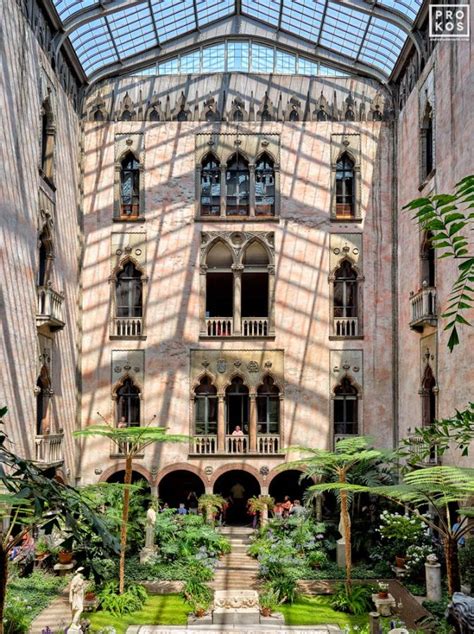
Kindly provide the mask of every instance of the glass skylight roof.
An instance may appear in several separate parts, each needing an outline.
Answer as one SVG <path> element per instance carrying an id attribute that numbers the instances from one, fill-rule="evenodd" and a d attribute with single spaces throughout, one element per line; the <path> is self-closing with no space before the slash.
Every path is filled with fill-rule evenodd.
<path id="1" fill-rule="evenodd" d="M 388 77 L 397 59 L 422 0 L 362 0 L 368 6 L 364 12 L 345 0 L 233 0 L 134 0 L 128 8 L 122 0 L 52 0 L 88 77 L 110 66 L 120 64 L 120 72 L 126 72 L 128 59 L 132 58 L 136 64 L 139 53 L 155 49 L 159 58 L 159 47 L 169 41 L 200 30 L 207 25 L 236 15 L 237 7 L 242 15 L 269 27 L 269 40 L 274 39 L 275 30 L 304 40 L 306 47 L 310 43 L 322 54 L 326 51 L 338 57 L 347 66 L 357 62 L 360 70 L 373 68 Z M 206 60 L 206 66 L 218 72 L 226 65 L 231 70 L 235 52 L 227 45 L 227 61 L 218 59 L 220 53 L 212 51 L 213 57 Z M 293 73 L 297 72 L 293 56 L 287 56 L 281 50 L 275 57 L 275 72 Z M 265 66 L 265 52 L 263 48 L 252 57 L 252 70 Z M 181 58 L 181 68 L 186 68 L 184 54 Z M 190 73 L 196 62 L 189 60 Z"/>

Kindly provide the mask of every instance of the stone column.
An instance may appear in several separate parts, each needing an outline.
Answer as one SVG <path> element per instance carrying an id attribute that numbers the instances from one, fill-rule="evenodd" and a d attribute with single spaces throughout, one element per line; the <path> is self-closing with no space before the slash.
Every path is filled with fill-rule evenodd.
<path id="1" fill-rule="evenodd" d="M 281 198 L 280 195 L 280 165 L 275 163 L 274 167 L 275 189 L 274 215 L 279 216 L 281 212 L 280 211 Z"/>
<path id="2" fill-rule="evenodd" d="M 275 322 L 274 318 L 275 308 L 274 296 L 275 290 L 275 266 L 272 264 L 268 266 L 268 333 L 271 337 L 275 335 Z"/>
<path id="3" fill-rule="evenodd" d="M 200 331 L 200 336 L 204 336 L 207 335 L 206 320 L 206 283 L 207 265 L 200 265 L 200 285 L 199 289 L 200 295 L 199 301 Z"/>
<path id="4" fill-rule="evenodd" d="M 225 409 L 224 394 L 220 393 L 218 396 L 218 411 L 217 434 L 217 449 L 218 453 L 225 453 Z"/>
<path id="5" fill-rule="evenodd" d="M 250 402 L 249 428 L 249 450 L 252 454 L 257 451 L 257 419 L 256 398 L 256 394 L 252 392 L 249 396 Z"/>
<path id="6" fill-rule="evenodd" d="M 249 215 L 254 218 L 255 214 L 255 197 L 256 199 L 255 192 L 255 164 L 249 162 Z"/>
<path id="7" fill-rule="evenodd" d="M 220 168 L 220 216 L 226 216 L 226 165 L 221 163 Z"/>
<path id="8" fill-rule="evenodd" d="M 234 295 L 233 318 L 233 334 L 237 335 L 237 336 L 241 335 L 241 286 L 243 266 L 241 265 L 232 265 L 232 268 L 234 276 Z"/>
<path id="9" fill-rule="evenodd" d="M 369 614 L 369 618 L 370 634 L 380 634 L 380 615 L 376 612 L 370 612 Z"/>
<path id="10" fill-rule="evenodd" d="M 427 556 L 427 560 L 425 564 L 426 583 L 427 599 L 431 601 L 440 601 L 442 596 L 441 585 L 441 565 L 438 561 L 436 555 L 432 554 Z"/>

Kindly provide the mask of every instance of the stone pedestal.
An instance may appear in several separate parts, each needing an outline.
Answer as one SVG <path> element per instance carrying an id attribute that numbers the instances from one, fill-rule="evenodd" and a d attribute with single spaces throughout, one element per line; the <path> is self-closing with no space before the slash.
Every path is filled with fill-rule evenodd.
<path id="1" fill-rule="evenodd" d="M 71 624 L 67 629 L 67 634 L 82 634 L 82 629 L 80 625 Z"/>
<path id="2" fill-rule="evenodd" d="M 215 625 L 256 625 L 260 623 L 260 614 L 258 594 L 255 590 L 219 590 L 214 592 L 214 609 L 212 615 L 212 623 Z"/>
<path id="3" fill-rule="evenodd" d="M 345 542 L 344 538 L 340 538 L 336 543 L 336 551 L 337 563 L 338 567 L 345 568 L 346 563 L 345 546 Z"/>
<path id="4" fill-rule="evenodd" d="M 61 564 L 59 563 L 55 564 L 53 568 L 56 573 L 60 576 L 64 576 L 73 570 L 76 565 L 76 561 L 74 561 L 68 564 Z"/>
<path id="5" fill-rule="evenodd" d="M 141 550 L 139 556 L 140 562 L 141 564 L 145 564 L 152 560 L 156 555 L 158 551 L 156 546 L 152 546 L 154 547 L 146 547 Z"/>
<path id="6" fill-rule="evenodd" d="M 370 612 L 369 615 L 369 620 L 370 634 L 380 634 L 381 630 L 380 625 L 380 616 L 378 612 Z"/>
<path id="7" fill-rule="evenodd" d="M 377 611 L 380 616 L 384 616 L 386 617 L 391 616 L 392 612 L 392 608 L 396 608 L 396 602 L 394 597 L 389 593 L 387 598 L 380 598 L 377 593 L 372 595 L 372 601 L 374 602 Z"/>
<path id="8" fill-rule="evenodd" d="M 440 601 L 442 596 L 441 579 L 441 565 L 438 561 L 435 555 L 429 555 L 425 564 L 426 586 L 426 595 L 428 600 L 433 601 Z"/>

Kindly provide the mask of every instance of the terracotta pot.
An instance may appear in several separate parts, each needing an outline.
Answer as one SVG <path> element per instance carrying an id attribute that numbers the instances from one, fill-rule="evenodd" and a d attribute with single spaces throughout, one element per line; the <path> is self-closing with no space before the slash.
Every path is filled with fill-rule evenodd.
<path id="1" fill-rule="evenodd" d="M 73 554 L 72 552 L 68 551 L 60 551 L 58 554 L 58 560 L 60 564 L 69 564 L 72 562 Z"/>
<path id="2" fill-rule="evenodd" d="M 96 599 L 96 595 L 95 592 L 91 591 L 90 592 L 86 592 L 84 597 L 86 601 L 93 601 Z"/>
<path id="3" fill-rule="evenodd" d="M 378 597 L 382 599 L 387 599 L 388 597 L 388 592 L 386 591 L 379 591 L 378 593 Z"/>
<path id="4" fill-rule="evenodd" d="M 205 610 L 203 609 L 198 609 L 195 611 L 195 615 L 199 618 L 203 617 L 205 614 Z"/>
<path id="5" fill-rule="evenodd" d="M 271 616 L 271 612 L 272 612 L 270 608 L 261 608 L 261 612 L 262 616 L 267 617 Z"/>
<path id="6" fill-rule="evenodd" d="M 401 556 L 396 556 L 395 559 L 396 567 L 399 568 L 405 568 L 406 560 L 406 558 Z"/>

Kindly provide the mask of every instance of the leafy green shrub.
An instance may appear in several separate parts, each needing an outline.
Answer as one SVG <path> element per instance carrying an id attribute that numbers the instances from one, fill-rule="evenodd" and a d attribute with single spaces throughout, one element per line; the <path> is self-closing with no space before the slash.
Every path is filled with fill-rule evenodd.
<path id="1" fill-rule="evenodd" d="M 326 553 L 322 550 L 314 550 L 307 555 L 307 562 L 310 567 L 315 568 L 320 568 L 327 564 L 328 559 Z"/>
<path id="2" fill-rule="evenodd" d="M 27 634 L 29 630 L 32 619 L 30 614 L 31 610 L 31 606 L 29 606 L 27 600 L 16 596 L 8 598 L 5 605 L 4 614 L 4 630 L 5 634 Z"/>
<path id="3" fill-rule="evenodd" d="M 372 604 L 371 596 L 375 590 L 372 586 L 362 585 L 357 585 L 349 586 L 342 583 L 336 585 L 334 594 L 331 596 L 330 603 L 335 610 L 356 615 L 361 615 L 366 613 L 371 609 Z"/>
<path id="4" fill-rule="evenodd" d="M 195 613 L 200 609 L 206 611 L 212 602 L 213 596 L 212 590 L 204 583 L 195 577 L 190 577 L 186 582 L 183 589 L 183 596 L 190 605 Z"/>
<path id="5" fill-rule="evenodd" d="M 261 608 L 273 611 L 276 607 L 278 603 L 278 596 L 275 590 L 271 588 L 267 588 L 266 590 L 259 595 L 259 603 Z"/>
<path id="6" fill-rule="evenodd" d="M 140 610 L 143 606 L 148 596 L 146 589 L 142 586 L 138 584 L 130 584 L 122 594 L 118 594 L 118 584 L 114 582 L 108 582 L 98 594 L 99 603 L 102 610 L 109 612 L 115 616 L 119 616 Z"/>
<path id="7" fill-rule="evenodd" d="M 422 602 L 423 607 L 431 613 L 437 620 L 441 621 L 445 620 L 445 615 L 449 601 L 448 597 L 444 596 L 440 601 L 436 601 L 426 600 Z"/>
<path id="8" fill-rule="evenodd" d="M 458 554 L 461 576 L 463 583 L 469 584 L 473 590 L 474 588 L 474 538 L 467 538 L 464 547 L 458 548 Z"/>
<path id="9" fill-rule="evenodd" d="M 427 532 L 426 525 L 420 516 L 412 515 L 403 515 L 397 512 L 392 513 L 385 509 L 380 516 L 381 522 L 379 528 L 379 532 L 382 538 L 382 544 L 387 553 L 387 558 L 392 559 L 396 556 L 405 556 L 409 546 L 416 545 L 421 546 L 430 542 Z"/>
<path id="10" fill-rule="evenodd" d="M 296 600 L 298 595 L 297 588 L 297 582 L 299 575 L 297 569 L 290 569 L 289 568 L 282 570 L 280 575 L 274 577 L 267 582 L 266 586 L 267 590 L 273 592 L 276 598 L 278 603 L 288 603 L 292 604 Z"/>

